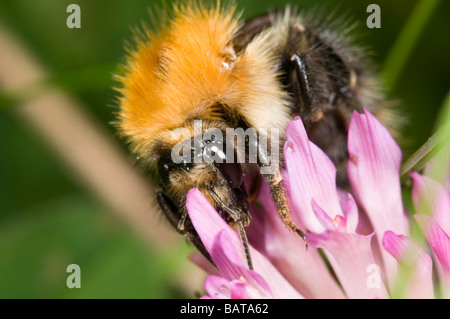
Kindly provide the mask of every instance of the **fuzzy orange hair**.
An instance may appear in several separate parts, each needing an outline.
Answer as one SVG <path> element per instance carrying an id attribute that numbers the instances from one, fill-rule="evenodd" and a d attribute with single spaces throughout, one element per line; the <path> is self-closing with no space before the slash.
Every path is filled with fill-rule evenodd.
<path id="1" fill-rule="evenodd" d="M 181 126 L 189 119 L 218 119 L 220 115 L 215 108 L 219 104 L 226 106 L 229 112 L 237 112 L 251 125 L 258 127 L 282 127 L 288 114 L 274 114 L 268 109 L 284 102 L 285 95 L 276 80 L 277 74 L 273 67 L 273 55 L 267 44 L 267 35 L 262 34 L 254 43 L 248 46 L 245 53 L 238 57 L 234 53 L 230 41 L 240 25 L 234 6 L 223 8 L 219 3 L 213 8 L 195 1 L 188 1 L 174 6 L 172 17 L 157 34 L 148 31 L 138 40 L 136 49 L 130 52 L 127 62 L 125 75 L 118 77 L 122 84 L 120 99 L 119 129 L 133 143 L 136 152 L 145 149 L 159 134 Z M 280 115 L 283 123 L 273 121 Z"/>

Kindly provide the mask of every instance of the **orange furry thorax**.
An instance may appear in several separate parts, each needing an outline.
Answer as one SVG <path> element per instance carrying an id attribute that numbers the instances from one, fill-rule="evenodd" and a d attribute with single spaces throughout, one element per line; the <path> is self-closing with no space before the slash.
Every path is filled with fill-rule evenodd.
<path id="1" fill-rule="evenodd" d="M 215 118 L 215 111 L 208 108 L 222 101 L 227 101 L 227 93 L 234 91 L 235 77 L 231 71 L 234 57 L 226 50 L 229 40 L 238 27 L 237 20 L 233 18 L 234 10 L 208 9 L 187 6 L 175 9 L 175 16 L 159 35 L 147 32 L 143 39 L 138 41 L 137 48 L 128 58 L 127 74 L 121 78 L 123 86 L 121 90 L 120 107 L 121 130 L 139 148 L 151 141 L 154 136 L 160 132 L 180 126 L 188 119 L 197 117 L 204 118 Z"/>
<path id="2" fill-rule="evenodd" d="M 169 131 L 182 126 L 189 120 L 202 119 L 220 121 L 225 113 L 238 116 L 250 126 L 258 128 L 285 127 L 289 116 L 282 106 L 287 102 L 287 94 L 278 83 L 273 40 L 276 31 L 259 34 L 246 49 L 237 55 L 234 50 L 232 40 L 241 25 L 233 7 L 225 9 L 218 5 L 213 8 L 192 1 L 174 8 L 173 17 L 164 24 L 159 33 L 147 32 L 138 40 L 136 49 L 130 52 L 127 63 L 126 74 L 118 79 L 122 82 L 119 118 L 119 128 L 123 135 L 127 136 L 137 152 L 144 153 L 153 142 Z M 276 114 L 268 109 L 277 109 Z"/>

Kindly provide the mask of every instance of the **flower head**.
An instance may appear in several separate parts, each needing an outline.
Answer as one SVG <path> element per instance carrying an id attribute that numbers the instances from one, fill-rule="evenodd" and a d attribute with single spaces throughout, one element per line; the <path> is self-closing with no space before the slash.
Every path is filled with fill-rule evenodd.
<path id="1" fill-rule="evenodd" d="M 187 196 L 187 210 L 194 226 L 217 268 L 219 274 L 212 274 L 205 280 L 206 298 L 387 298 L 393 295 L 399 281 L 405 278 L 404 273 L 408 270 L 408 283 L 402 296 L 408 298 L 434 298 L 435 284 L 440 285 L 442 296 L 450 298 L 450 191 L 436 182 L 415 172 L 411 174 L 413 181 L 413 199 L 416 212 L 415 218 L 409 218 L 403 206 L 400 178 L 401 151 L 385 127 L 365 109 L 364 114 L 354 113 L 349 127 L 348 146 L 349 157 L 348 172 L 352 192 L 346 192 L 336 187 L 336 168 L 323 151 L 309 141 L 302 122 L 298 117 L 289 123 L 286 134 L 287 139 L 284 149 L 286 169 L 283 173 L 283 182 L 290 200 L 292 219 L 300 227 L 308 230 L 306 241 L 311 248 L 307 249 L 304 241 L 287 229 L 279 217 L 271 198 L 268 185 L 263 182 L 257 203 L 252 205 L 252 223 L 247 229 L 254 270 L 248 269 L 243 248 L 238 235 L 219 215 L 198 189 L 191 190 Z M 431 248 L 431 257 L 423 246 L 410 237 L 410 222 L 416 220 Z M 432 273 L 433 261 L 438 271 L 439 282 L 435 281 Z"/>

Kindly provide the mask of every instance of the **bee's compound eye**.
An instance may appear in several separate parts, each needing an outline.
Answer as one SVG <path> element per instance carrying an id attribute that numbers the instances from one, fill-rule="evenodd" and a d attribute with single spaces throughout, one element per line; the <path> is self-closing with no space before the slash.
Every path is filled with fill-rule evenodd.
<path id="1" fill-rule="evenodd" d="M 242 185 L 243 181 L 243 173 L 241 165 L 238 163 L 218 163 L 216 165 L 223 176 L 228 182 L 232 188 L 238 188 Z"/>

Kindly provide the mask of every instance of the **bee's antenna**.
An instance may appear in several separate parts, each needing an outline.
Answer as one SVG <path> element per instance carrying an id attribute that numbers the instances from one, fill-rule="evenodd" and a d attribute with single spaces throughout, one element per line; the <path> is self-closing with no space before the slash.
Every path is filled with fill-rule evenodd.
<path id="1" fill-rule="evenodd" d="M 228 207 L 218 196 L 211 187 L 208 186 L 208 189 L 214 198 L 232 217 L 236 223 L 238 229 L 238 233 L 240 237 L 244 250 L 244 251 L 248 266 L 250 270 L 254 270 L 251 258 L 249 246 L 248 239 L 246 235 L 245 229 L 240 218 L 239 212 L 236 211 Z"/>

